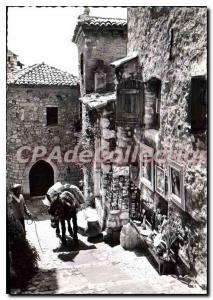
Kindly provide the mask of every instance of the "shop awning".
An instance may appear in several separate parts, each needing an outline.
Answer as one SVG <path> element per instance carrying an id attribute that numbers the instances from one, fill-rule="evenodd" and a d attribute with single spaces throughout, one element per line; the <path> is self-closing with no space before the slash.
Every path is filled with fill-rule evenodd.
<path id="1" fill-rule="evenodd" d="M 138 57 L 138 53 L 137 52 L 133 52 L 133 53 L 121 59 L 115 61 L 110 64 L 111 65 L 115 67 L 116 68 L 127 62 L 128 62 Z"/>
<path id="2" fill-rule="evenodd" d="M 93 109 L 93 108 L 97 109 L 102 107 L 106 105 L 110 102 L 112 102 L 116 100 L 116 94 L 115 92 L 111 93 L 113 92 L 109 93 L 101 94 L 96 93 L 88 94 L 80 98 L 80 101 L 82 101 L 82 103 L 88 106 Z"/>

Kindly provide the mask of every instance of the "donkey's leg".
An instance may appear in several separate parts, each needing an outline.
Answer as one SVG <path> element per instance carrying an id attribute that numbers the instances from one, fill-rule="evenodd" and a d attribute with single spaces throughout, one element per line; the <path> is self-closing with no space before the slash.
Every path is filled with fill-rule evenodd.
<path id="1" fill-rule="evenodd" d="M 73 236 L 75 241 L 78 241 L 78 237 L 77 232 L 78 228 L 77 223 L 77 217 L 76 213 L 75 213 L 72 218 L 73 226 L 74 235 Z"/>
<path id="2" fill-rule="evenodd" d="M 62 229 L 62 244 L 65 245 L 66 245 L 66 233 L 65 220 L 60 220 Z"/>
<path id="3" fill-rule="evenodd" d="M 70 222 L 70 220 L 67 220 L 68 228 L 69 233 L 72 238 L 73 236 L 73 232 Z"/>
<path id="4" fill-rule="evenodd" d="M 59 224 L 59 220 L 55 220 L 56 228 L 56 236 L 59 237 L 60 235 L 60 229 Z"/>

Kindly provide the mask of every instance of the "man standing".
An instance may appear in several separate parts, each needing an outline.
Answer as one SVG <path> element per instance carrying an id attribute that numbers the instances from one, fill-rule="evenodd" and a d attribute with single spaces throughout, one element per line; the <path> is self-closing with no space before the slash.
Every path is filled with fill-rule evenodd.
<path id="1" fill-rule="evenodd" d="M 21 184 L 14 184 L 11 190 L 12 191 L 11 196 L 11 205 L 12 203 L 13 212 L 16 218 L 19 220 L 23 227 L 25 233 L 26 233 L 25 228 L 24 218 L 25 214 L 30 218 L 32 219 L 32 216 L 25 203 L 25 201 L 23 196 L 21 193 L 21 188 L 22 188 Z"/>

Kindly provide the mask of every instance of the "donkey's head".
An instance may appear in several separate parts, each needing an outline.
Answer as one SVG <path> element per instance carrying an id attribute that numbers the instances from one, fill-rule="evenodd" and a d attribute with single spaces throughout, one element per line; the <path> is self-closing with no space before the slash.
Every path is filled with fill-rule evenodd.
<path id="1" fill-rule="evenodd" d="M 74 195 L 68 191 L 63 191 L 65 192 L 61 193 L 60 198 L 61 202 L 65 209 L 72 210 L 76 208 L 76 201 Z"/>
<path id="2" fill-rule="evenodd" d="M 60 198 L 58 193 L 57 197 L 55 197 L 52 201 L 51 199 L 50 206 L 50 207 L 48 211 L 50 215 L 54 216 L 58 216 L 61 206 L 61 203 Z"/>

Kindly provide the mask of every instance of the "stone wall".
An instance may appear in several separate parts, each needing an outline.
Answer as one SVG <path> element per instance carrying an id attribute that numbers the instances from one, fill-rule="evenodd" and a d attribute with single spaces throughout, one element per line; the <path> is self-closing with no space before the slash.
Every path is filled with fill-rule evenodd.
<path id="1" fill-rule="evenodd" d="M 93 125 L 91 122 L 89 114 L 89 110 L 87 106 L 83 104 L 82 105 L 82 136 L 81 145 L 82 149 L 92 151 L 94 154 L 94 134 Z M 85 200 L 88 204 L 92 204 L 92 203 L 94 199 L 94 185 L 92 173 L 93 164 L 92 162 L 88 162 L 83 165 L 83 170 L 84 190 L 84 194 Z"/>
<path id="2" fill-rule="evenodd" d="M 116 31 L 116 30 L 107 28 L 103 31 L 101 27 L 99 28 L 94 28 L 89 31 L 85 30 L 79 36 L 77 45 L 78 49 L 78 56 L 79 72 L 81 96 L 95 91 L 95 75 L 98 65 L 98 61 L 103 60 L 103 65 L 101 71 L 106 74 L 106 89 L 101 91 L 102 93 L 114 89 L 114 82 L 115 76 L 114 71 L 110 64 L 113 61 L 126 56 L 126 30 Z M 82 108 L 82 123 L 83 141 L 82 145 L 84 149 L 89 148 L 94 149 L 96 136 L 96 132 L 94 129 L 94 125 L 91 121 L 89 115 L 89 108 L 83 105 Z M 92 163 L 88 163 L 83 166 L 84 178 L 84 193 L 85 199 L 88 204 L 92 204 L 95 195 L 94 186 L 94 167 Z M 103 195 L 103 203 L 102 205 L 96 196 L 96 205 L 99 209 L 101 219 L 105 224 L 106 220 L 106 214 L 105 199 Z M 108 133 L 107 128 L 102 128 L 102 125 L 98 126 L 104 135 Z M 100 119 L 104 118 L 104 112 Z M 105 138 L 103 135 L 103 141 Z"/>
<path id="3" fill-rule="evenodd" d="M 8 186 L 18 181 L 22 183 L 24 187 L 24 193 L 29 195 L 29 173 L 31 168 L 35 162 L 31 161 L 33 150 L 35 146 L 44 146 L 47 150 L 47 154 L 37 159 L 46 159 L 55 146 L 59 146 L 61 151 L 55 154 L 58 154 L 59 162 L 53 159 L 50 163 L 54 171 L 54 181 L 69 181 L 75 184 L 79 183 L 80 178 L 82 178 L 81 171 L 78 165 L 64 162 L 64 153 L 68 150 L 73 150 L 78 140 L 79 132 L 76 131 L 76 121 L 81 118 L 80 114 L 79 87 L 36 87 L 9 85 L 7 93 L 7 174 Z M 46 107 L 53 106 L 58 107 L 58 125 L 50 126 L 46 126 Z M 26 163 L 21 163 L 17 161 L 17 150 L 23 146 L 29 146 L 32 151 L 27 151 L 27 156 L 30 160 Z M 70 172 L 67 171 L 69 166 Z M 60 163 L 60 157 L 62 158 Z"/>
<path id="4" fill-rule="evenodd" d="M 114 34 L 111 32 L 103 32 L 100 30 L 98 31 L 86 33 L 86 37 L 79 39 L 78 49 L 79 61 L 79 77 L 81 80 L 81 94 L 87 93 L 94 92 L 95 82 L 95 71 L 97 67 L 97 60 L 102 60 L 104 63 L 103 71 L 106 73 L 106 80 L 108 89 L 113 88 L 114 82 L 114 71 L 110 64 L 112 62 L 118 59 L 126 56 L 126 33 L 121 32 L 121 33 Z M 84 68 L 84 77 L 82 82 L 81 67 L 81 54 L 83 54 Z"/>
<path id="5" fill-rule="evenodd" d="M 142 68 L 143 81 L 146 81 L 153 77 L 160 78 L 161 82 L 161 102 L 160 115 L 159 142 L 156 149 L 164 149 L 168 147 L 173 149 L 191 152 L 198 150 L 207 150 L 207 139 L 206 132 L 199 134 L 192 134 L 190 130 L 189 114 L 190 85 L 192 76 L 207 76 L 206 64 L 207 50 L 207 9 L 195 7 L 141 7 L 141 8 L 128 8 L 128 54 L 137 51 L 139 55 L 139 61 Z M 186 205 L 186 211 L 179 209 L 174 203 L 170 201 L 168 207 L 169 210 L 168 215 L 174 217 L 173 221 L 181 224 L 186 234 L 187 238 L 184 248 L 182 251 L 182 256 L 195 274 L 199 274 L 198 278 L 201 284 L 206 282 L 206 249 L 207 237 L 206 233 L 207 205 L 207 165 L 200 162 L 193 165 L 190 161 L 186 161 L 184 172 L 184 178 Z M 148 198 L 153 198 L 152 192 L 143 185 L 141 194 Z"/>
<path id="6" fill-rule="evenodd" d="M 116 144 L 117 139 L 115 121 L 115 115 L 114 102 L 109 105 L 106 105 L 103 109 L 99 110 L 99 118 L 97 121 L 97 125 L 100 136 L 101 161 L 100 168 L 101 179 L 100 186 L 100 196 L 96 198 L 96 208 L 100 217 L 102 228 L 107 230 L 108 238 L 118 241 L 121 227 L 129 221 L 129 196 L 128 192 L 129 184 L 129 168 L 116 165 L 116 162 L 112 159 L 114 158 L 113 153 L 115 154 L 117 149 Z M 105 153 L 107 155 L 104 159 Z"/>
<path id="7" fill-rule="evenodd" d="M 103 224 L 102 225 L 104 229 L 106 226 L 106 222 L 108 218 L 110 209 L 111 196 L 112 196 L 111 192 L 112 178 L 112 168 L 111 163 L 106 161 L 101 163 L 101 175 L 102 173 L 101 180 L 101 206 L 102 208 L 99 213 Z M 109 105 L 111 106 L 105 107 L 100 111 L 100 116 L 98 121 L 98 125 L 100 130 L 100 146 L 103 152 L 105 148 L 109 153 L 110 151 L 110 143 L 114 138 L 115 140 L 115 132 L 114 128 L 115 114 L 114 109 L 113 111 L 114 104 Z"/>

